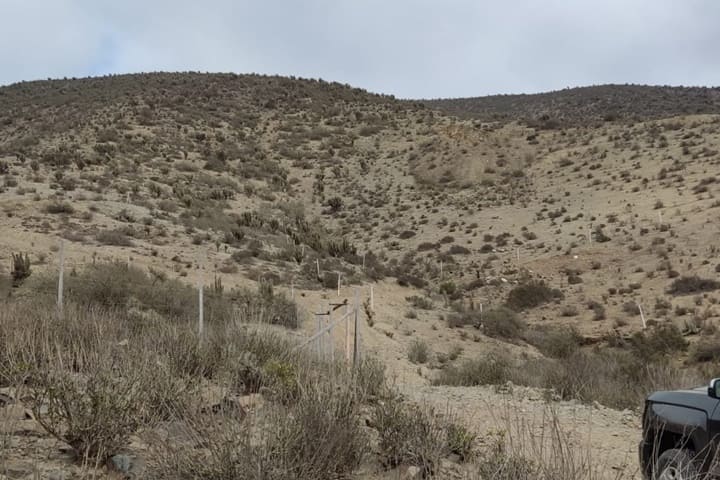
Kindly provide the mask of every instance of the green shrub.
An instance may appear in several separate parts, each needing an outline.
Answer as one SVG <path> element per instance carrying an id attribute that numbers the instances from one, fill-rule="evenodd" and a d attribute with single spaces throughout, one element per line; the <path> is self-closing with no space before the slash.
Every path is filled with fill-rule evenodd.
<path id="1" fill-rule="evenodd" d="M 638 332 L 634 333 L 630 340 L 631 345 L 636 355 L 646 361 L 657 360 L 663 357 L 677 353 L 686 351 L 688 347 L 688 342 L 682 334 L 678 327 L 673 324 L 659 324 L 645 332 Z"/>
<path id="2" fill-rule="evenodd" d="M 75 211 L 73 207 L 69 203 L 56 201 L 47 205 L 45 208 L 45 211 L 50 214 L 71 214 Z"/>
<path id="3" fill-rule="evenodd" d="M 408 301 L 413 307 L 425 310 L 433 310 L 433 304 L 432 300 L 426 297 L 418 296 L 415 295 L 413 296 L 406 297 L 406 301 Z"/>
<path id="4" fill-rule="evenodd" d="M 697 363 L 701 363 L 716 362 L 720 361 L 720 338 L 714 337 L 716 338 L 711 338 L 701 339 L 698 343 L 694 345 L 690 353 L 690 361 Z"/>
<path id="5" fill-rule="evenodd" d="M 574 327 L 552 327 L 550 328 L 537 328 L 530 331 L 526 334 L 525 339 L 530 344 L 535 346 L 542 354 L 548 357 L 561 359 L 569 357 L 579 349 L 582 341 L 582 337 Z"/>
<path id="6" fill-rule="evenodd" d="M 465 462 L 474 456 L 476 445 L 477 435 L 468 430 L 464 425 L 453 423 L 449 423 L 447 427 L 448 447 L 450 452 L 457 455 L 461 461 Z"/>
<path id="7" fill-rule="evenodd" d="M 561 290 L 549 288 L 543 281 L 538 280 L 534 280 L 514 287 L 509 293 L 505 304 L 512 310 L 519 311 L 537 307 L 554 300 L 564 298 Z"/>
<path id="8" fill-rule="evenodd" d="M 668 290 L 668 293 L 678 295 L 682 295 L 706 292 L 712 291 L 720 289 L 720 282 L 712 279 L 704 279 L 697 276 L 693 276 L 689 277 L 682 277 L 673 281 Z"/>

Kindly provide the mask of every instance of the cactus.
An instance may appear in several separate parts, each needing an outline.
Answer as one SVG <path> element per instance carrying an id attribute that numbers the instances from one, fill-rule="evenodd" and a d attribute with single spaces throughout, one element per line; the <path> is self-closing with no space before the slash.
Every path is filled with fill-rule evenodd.
<path id="1" fill-rule="evenodd" d="M 220 296 L 222 295 L 224 291 L 224 287 L 222 283 L 222 278 L 215 275 L 214 282 L 212 289 L 212 292 L 217 295 Z"/>
<path id="2" fill-rule="evenodd" d="M 31 266 L 28 254 L 25 254 L 24 258 L 22 254 L 16 254 L 12 253 L 12 273 L 13 285 L 17 287 L 31 274 Z"/>

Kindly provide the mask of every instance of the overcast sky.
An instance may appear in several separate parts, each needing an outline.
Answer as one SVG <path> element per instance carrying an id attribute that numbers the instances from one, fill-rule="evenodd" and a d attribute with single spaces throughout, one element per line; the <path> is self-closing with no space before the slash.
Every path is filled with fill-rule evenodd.
<path id="1" fill-rule="evenodd" d="M 0 0 L 0 84 L 37 79 L 149 71 L 183 71 L 188 70 L 282 74 L 333 80 L 404 98 L 475 96 L 498 93 L 529 93 L 591 84 L 628 83 L 720 86 L 720 0 L 215 0 Z"/>

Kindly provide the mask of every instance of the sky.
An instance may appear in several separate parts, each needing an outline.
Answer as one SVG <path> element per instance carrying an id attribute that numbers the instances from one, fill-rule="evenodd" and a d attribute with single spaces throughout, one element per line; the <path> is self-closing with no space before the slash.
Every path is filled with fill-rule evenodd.
<path id="1" fill-rule="evenodd" d="M 701 86 L 720 86 L 720 0 L 191 0 L 0 0 L 0 85 L 26 80 L 156 71 L 197 71 L 278 74 L 335 81 L 402 98 L 462 97 L 509 93 L 533 93 L 577 86 L 613 83 Z"/>

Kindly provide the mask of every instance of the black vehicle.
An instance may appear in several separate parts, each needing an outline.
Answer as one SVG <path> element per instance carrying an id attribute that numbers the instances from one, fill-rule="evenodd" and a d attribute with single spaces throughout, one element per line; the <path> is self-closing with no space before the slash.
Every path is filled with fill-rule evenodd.
<path id="1" fill-rule="evenodd" d="M 709 387 L 686 390 L 657 392 L 647 397 L 643 417 L 643 435 L 639 447 L 640 465 L 645 479 L 652 480 L 688 480 L 720 478 L 720 455 L 716 455 L 720 441 L 720 378 L 711 381 Z"/>

